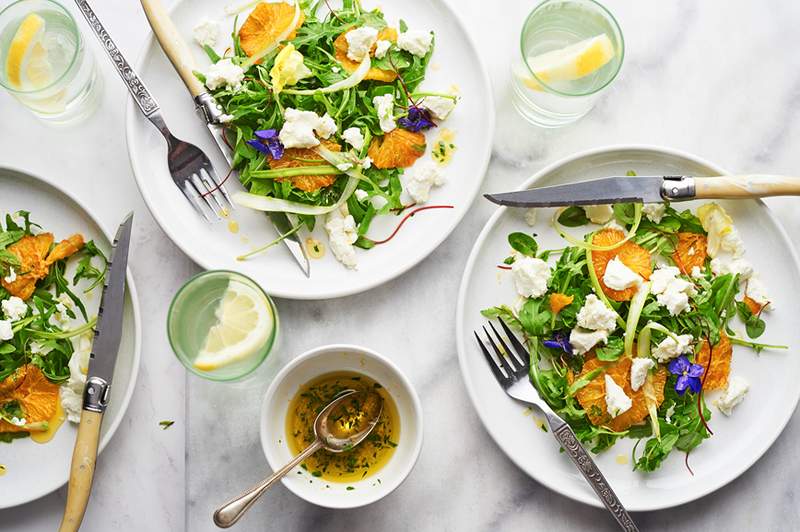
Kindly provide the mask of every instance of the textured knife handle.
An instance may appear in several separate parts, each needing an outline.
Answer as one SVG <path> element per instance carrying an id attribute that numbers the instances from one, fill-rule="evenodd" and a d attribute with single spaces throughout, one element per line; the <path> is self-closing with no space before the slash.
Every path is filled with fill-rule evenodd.
<path id="1" fill-rule="evenodd" d="M 735 175 L 712 177 L 698 177 L 694 179 L 695 183 L 696 197 L 700 199 L 727 198 L 749 198 L 775 196 L 795 195 L 800 196 L 800 178 L 776 175 Z"/>
<path id="2" fill-rule="evenodd" d="M 548 419 L 553 434 L 562 446 L 565 452 L 577 467 L 608 510 L 613 516 L 623 530 L 630 532 L 638 532 L 638 528 L 588 453 L 577 439 L 569 425 L 557 418 L 552 421 L 548 415 Z"/>
<path id="3" fill-rule="evenodd" d="M 103 414 L 86 410 L 82 410 L 80 423 L 72 458 L 65 512 L 58 532 L 74 532 L 79 529 L 86 509 L 91 490 L 94 474 Z"/>
<path id="4" fill-rule="evenodd" d="M 127 61 L 110 36 L 86 0 L 75 0 L 81 12 L 106 51 L 142 113 L 148 117 L 160 108 L 137 74 Z"/>
<path id="5" fill-rule="evenodd" d="M 163 50 L 182 79 L 187 88 L 194 98 L 207 91 L 205 87 L 195 76 L 193 72 L 195 66 L 193 54 L 173 22 L 160 0 L 140 0 L 149 22 Z"/>

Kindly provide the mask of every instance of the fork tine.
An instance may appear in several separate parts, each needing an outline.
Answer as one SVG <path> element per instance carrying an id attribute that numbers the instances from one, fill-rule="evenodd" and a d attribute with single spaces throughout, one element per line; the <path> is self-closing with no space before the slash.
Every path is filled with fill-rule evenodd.
<path id="1" fill-rule="evenodd" d="M 199 197 L 198 204 L 203 203 L 207 206 L 210 211 L 215 215 L 217 220 L 221 219 L 221 213 L 216 209 L 207 196 L 204 196 L 202 191 L 205 189 L 205 185 L 199 175 L 195 173 L 191 175 L 189 179 L 194 189 L 197 193 Z"/>
<path id="2" fill-rule="evenodd" d="M 473 331 L 477 342 L 480 347 L 482 352 L 485 357 L 487 362 L 495 377 L 502 386 L 507 382 L 508 378 L 500 369 L 489 352 L 486 348 L 483 342 L 476 331 Z"/>
<path id="3" fill-rule="evenodd" d="M 201 174 L 204 183 L 208 191 L 207 195 L 212 196 L 223 212 L 230 210 L 232 205 L 223 186 L 219 181 L 215 172 L 213 166 L 208 165 L 201 168 Z"/>
<path id="4" fill-rule="evenodd" d="M 181 191 L 189 202 L 202 217 L 208 222 L 212 222 L 213 220 L 202 206 L 202 200 L 201 196 L 192 184 L 191 180 L 187 179 L 183 184 Z"/>
<path id="5" fill-rule="evenodd" d="M 484 325 L 483 330 L 496 355 L 499 364 L 503 369 L 506 374 L 510 377 L 516 373 L 516 369 L 510 358 L 510 354 L 507 356 L 502 352 L 495 341 L 493 341 L 488 331 Z"/>
<path id="6" fill-rule="evenodd" d="M 522 362 L 527 371 L 530 364 L 530 355 L 528 351 L 502 319 L 498 318 L 498 320 L 512 345 L 517 356 Z"/>
<path id="7" fill-rule="evenodd" d="M 520 366 L 519 369 L 515 368 L 515 373 L 520 373 L 527 368 L 523 358 L 519 356 L 519 354 L 511 350 L 495 327 L 492 322 L 489 322 L 490 327 L 494 333 L 497 340 L 505 351 L 514 362 Z"/>
<path id="8" fill-rule="evenodd" d="M 217 206 L 213 210 L 217 213 L 225 215 L 225 207 L 219 199 L 219 195 L 209 176 L 208 169 L 202 168 L 199 173 L 199 177 L 204 187 L 205 191 L 203 195 L 206 199 L 210 197 L 209 203 Z"/>
<path id="9" fill-rule="evenodd" d="M 221 195 L 227 203 L 227 207 L 231 209 L 235 208 L 235 207 L 229 195 L 223 182 L 220 181 L 213 166 L 209 163 L 203 166 L 209 176 L 214 186 L 215 192 L 221 194 Z"/>

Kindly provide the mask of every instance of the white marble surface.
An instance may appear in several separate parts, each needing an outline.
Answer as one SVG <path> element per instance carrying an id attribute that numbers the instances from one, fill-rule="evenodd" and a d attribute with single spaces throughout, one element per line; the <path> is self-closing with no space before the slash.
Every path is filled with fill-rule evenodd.
<path id="1" fill-rule="evenodd" d="M 358 296 L 324 302 L 277 301 L 282 321 L 282 339 L 275 359 L 247 383 L 219 385 L 188 378 L 172 358 L 164 332 L 165 311 L 173 291 L 195 269 L 154 224 L 135 190 L 124 147 L 122 87 L 105 61 L 101 63 L 107 87 L 101 112 L 78 130 L 51 130 L 39 124 L 1 94 L 0 161 L 66 182 L 85 200 L 92 200 L 102 221 L 110 226 L 126 209 L 135 208 L 139 227 L 131 264 L 141 292 L 144 321 L 143 367 L 137 391 L 122 427 L 103 455 L 84 530 L 213 530 L 209 515 L 215 505 L 268 472 L 258 441 L 257 416 L 263 389 L 280 364 L 314 345 L 336 341 L 360 343 L 386 353 L 408 374 L 424 401 L 425 445 L 415 470 L 394 494 L 364 510 L 337 512 L 312 507 L 277 485 L 238 526 L 238 530 L 615 530 L 605 513 L 561 497 L 522 474 L 496 447 L 475 417 L 458 372 L 454 340 L 454 305 L 461 272 L 472 242 L 493 209 L 480 199 L 450 239 L 417 268 L 387 285 Z M 510 189 L 544 165 L 583 149 L 618 143 L 660 144 L 693 152 L 737 172 L 798 173 L 800 157 L 793 148 L 800 142 L 800 35 L 796 30 L 800 5 L 786 0 L 764 3 L 719 0 L 662 2 L 607 1 L 626 34 L 627 57 L 619 80 L 588 117 L 571 127 L 552 131 L 533 129 L 515 116 L 508 105 L 507 66 L 523 16 L 534 2 L 453 2 L 479 43 L 495 87 L 498 127 L 484 190 Z M 711 496 L 674 510 L 635 515 L 643 530 L 794 530 L 799 528 L 800 462 L 794 444 L 800 433 L 796 415 L 768 453 L 740 478 Z M 134 56 L 144 41 L 147 27 L 137 2 L 93 2 L 122 49 Z M 0 512 L 0 530 L 52 530 L 59 519 L 64 493 L 60 492 L 12 511 Z M 768 201 L 798 246 L 800 219 L 794 199 Z M 178 420 L 172 429 L 161 432 L 156 423 L 163 418 Z"/>

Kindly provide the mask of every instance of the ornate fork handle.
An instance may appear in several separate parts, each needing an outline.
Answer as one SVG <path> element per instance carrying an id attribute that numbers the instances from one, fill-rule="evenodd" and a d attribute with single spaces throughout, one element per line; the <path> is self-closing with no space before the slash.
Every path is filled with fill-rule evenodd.
<path id="1" fill-rule="evenodd" d="M 554 436 L 560 442 L 566 453 L 582 474 L 611 514 L 612 514 L 623 530 L 630 532 L 638 532 L 638 528 L 616 495 L 591 457 L 578 440 L 570 426 L 556 415 L 547 413 L 548 423 Z"/>
<path id="2" fill-rule="evenodd" d="M 114 64 L 134 100 L 144 115 L 149 118 L 154 113 L 159 111 L 159 107 L 137 74 L 127 61 L 106 30 L 86 0 L 75 0 L 77 5 Z"/>

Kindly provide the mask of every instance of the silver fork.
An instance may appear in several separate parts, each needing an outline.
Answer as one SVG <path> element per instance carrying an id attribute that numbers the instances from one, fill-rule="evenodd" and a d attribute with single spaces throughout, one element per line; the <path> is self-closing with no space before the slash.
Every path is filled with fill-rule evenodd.
<path id="1" fill-rule="evenodd" d="M 168 148 L 168 168 L 175 184 L 203 218 L 209 222 L 223 218 L 233 206 L 224 184 L 220 182 L 210 160 L 199 147 L 175 137 L 169 130 L 158 105 L 137 74 L 124 57 L 86 0 L 74 0 L 111 59 L 113 63 L 139 108 L 146 118 L 157 127 L 166 140 Z"/>
<path id="2" fill-rule="evenodd" d="M 494 334 L 494 341 L 485 325 L 483 329 L 487 343 L 491 346 L 496 356 L 492 356 L 475 330 L 474 335 L 495 377 L 506 393 L 515 400 L 538 407 L 546 417 L 551 432 L 562 446 L 565 452 L 576 466 L 623 530 L 630 532 L 638 531 L 638 528 L 588 453 L 579 442 L 572 429 L 561 417 L 557 415 L 541 397 L 528 378 L 530 364 L 528 351 L 505 323 L 498 319 L 509 341 L 514 347 L 513 352 L 508 346 L 493 324 L 489 321 L 489 326 Z"/>

